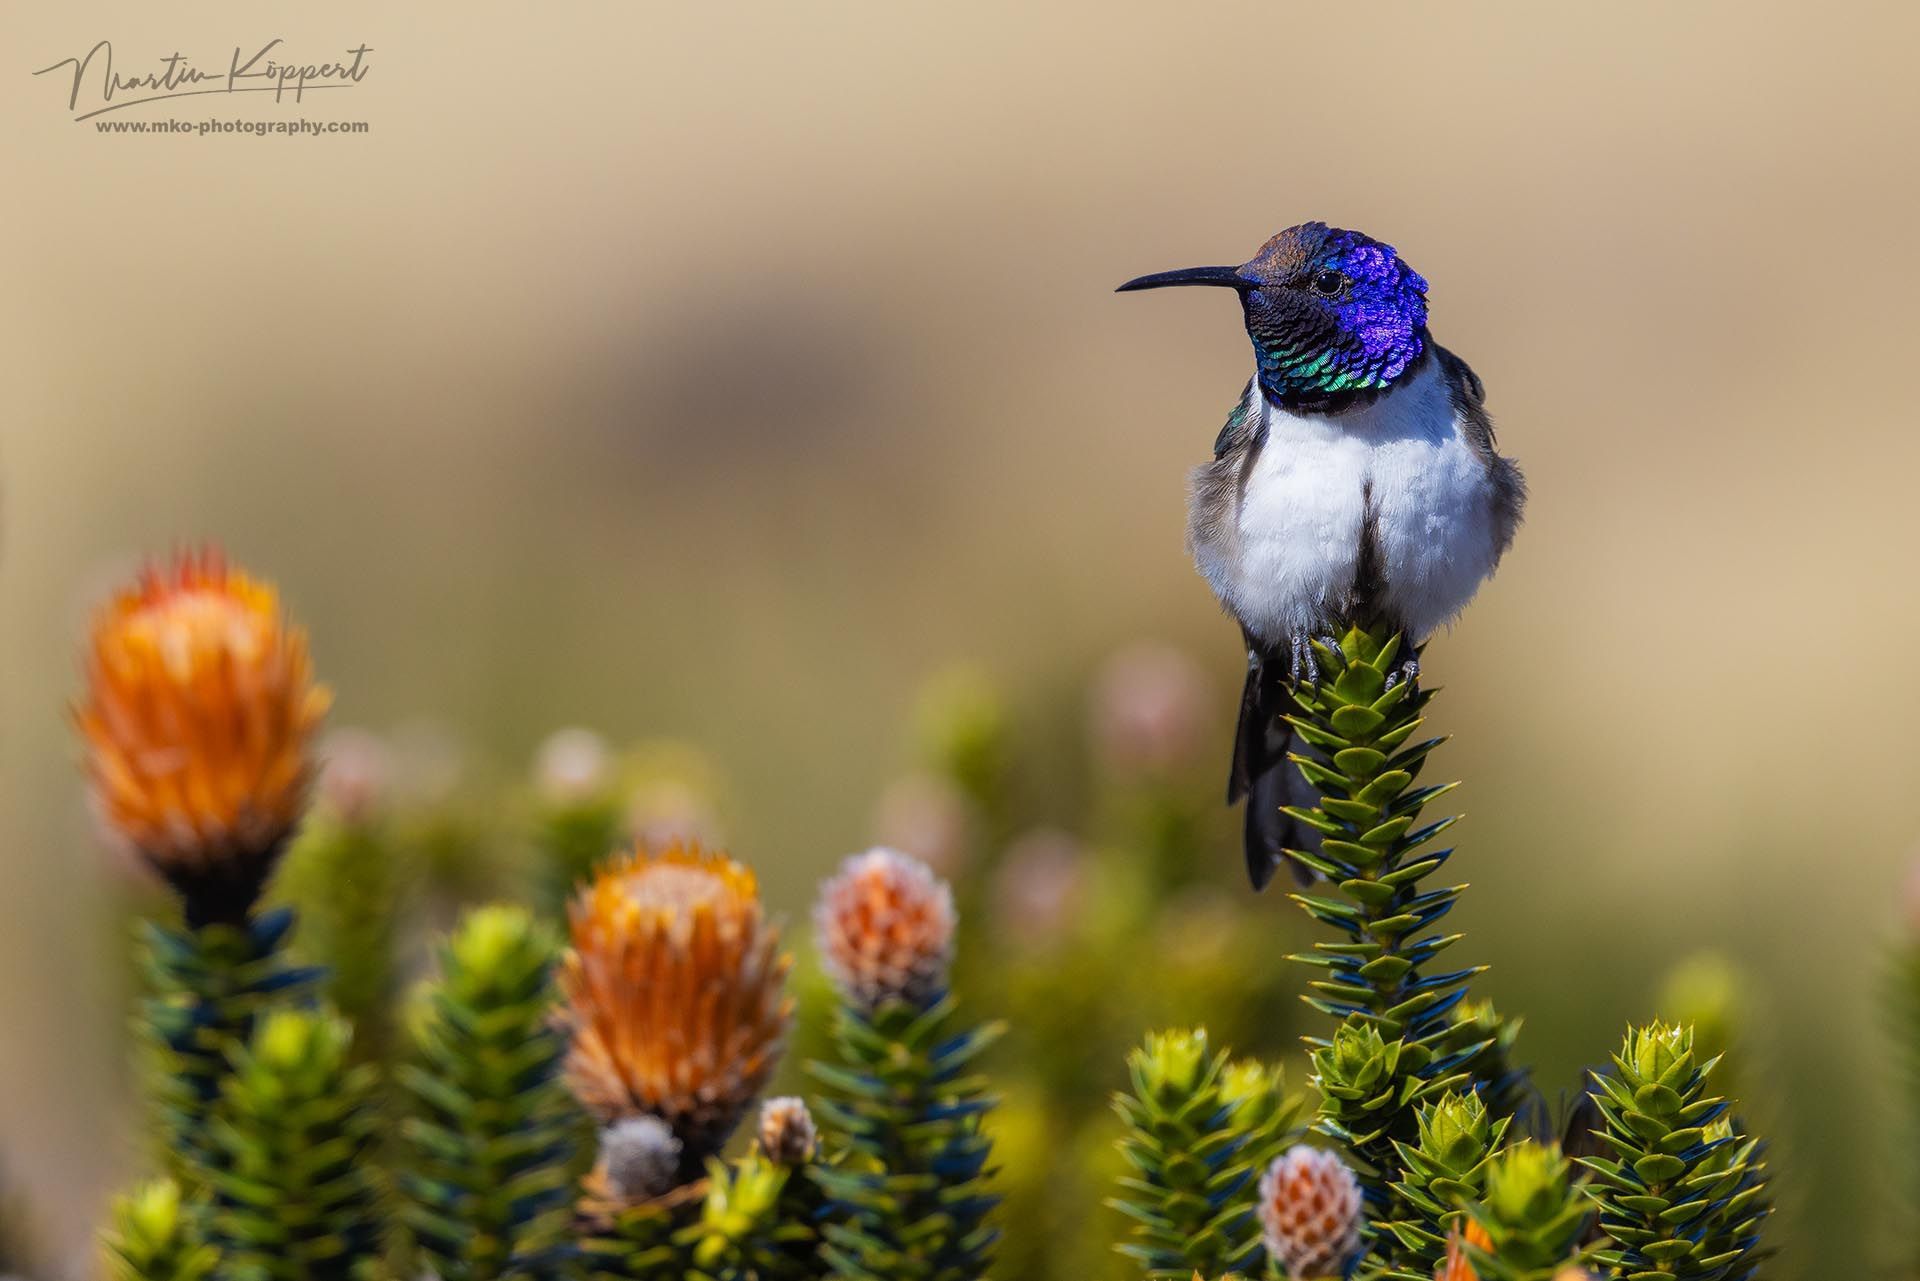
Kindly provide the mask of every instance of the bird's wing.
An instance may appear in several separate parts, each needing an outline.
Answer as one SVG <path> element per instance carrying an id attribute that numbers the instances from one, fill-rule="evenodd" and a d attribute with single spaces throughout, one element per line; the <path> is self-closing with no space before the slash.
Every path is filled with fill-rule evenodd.
<path id="1" fill-rule="evenodd" d="M 1457 409 L 1474 437 L 1472 442 L 1476 449 L 1486 453 L 1493 452 L 1495 441 L 1493 425 L 1485 406 L 1485 388 L 1480 378 L 1465 361 L 1436 342 L 1433 347 Z"/>
<path id="2" fill-rule="evenodd" d="M 1435 343 L 1433 347 L 1448 385 L 1455 411 L 1461 421 L 1469 445 L 1487 468 L 1493 483 L 1493 510 L 1498 552 L 1505 552 L 1521 519 L 1527 495 L 1525 479 L 1516 462 L 1497 453 L 1494 425 L 1485 407 L 1485 386 L 1467 363 L 1449 350 Z"/>

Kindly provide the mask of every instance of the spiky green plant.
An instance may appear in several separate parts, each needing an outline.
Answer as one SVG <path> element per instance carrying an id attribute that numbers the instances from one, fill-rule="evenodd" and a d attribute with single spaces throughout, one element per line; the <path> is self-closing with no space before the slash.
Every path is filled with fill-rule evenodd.
<path id="1" fill-rule="evenodd" d="M 1695 1060 L 1693 1029 L 1657 1022 L 1630 1030 L 1609 1074 L 1594 1073 L 1591 1095 L 1603 1118 L 1598 1136 L 1613 1154 L 1583 1159 L 1582 1164 L 1592 1171 L 1601 1227 L 1614 1243 L 1596 1257 L 1628 1281 L 1746 1281 L 1760 1262 L 1759 1229 L 1770 1210 L 1759 1143 L 1740 1132 L 1730 1118 L 1727 1101 L 1711 1094 L 1708 1082 L 1715 1062 Z"/>
<path id="2" fill-rule="evenodd" d="M 1286 1094 L 1278 1071 L 1260 1064 L 1234 1064 L 1225 1051 L 1214 1051 L 1204 1028 L 1153 1033 L 1127 1058 L 1132 1092 L 1116 1094 L 1113 1105 L 1127 1128 L 1120 1147 L 1129 1168 L 1108 1203 L 1131 1220 L 1129 1239 L 1115 1248 L 1137 1262 L 1151 1281 L 1184 1281 L 1197 1271 L 1209 1276 L 1256 1264 L 1260 1256 L 1260 1229 L 1255 1214 L 1258 1178 L 1268 1162 L 1286 1144 L 1302 1109 L 1302 1101 Z"/>
<path id="3" fill-rule="evenodd" d="M 826 1089 L 819 1110 L 826 1129 L 845 1148 L 842 1161 L 812 1166 L 812 1175 L 830 1200 L 821 1252 L 835 1275 L 853 1281 L 973 1281 L 987 1270 L 998 1234 L 989 1217 L 998 1199 L 989 1190 L 990 1143 L 981 1125 L 993 1101 L 972 1065 L 1004 1029 L 997 1023 L 969 1029 L 958 1028 L 952 998 L 943 996 L 925 1008 L 896 998 L 869 1010 L 843 1003 L 834 1016 L 837 1063 L 810 1062 L 807 1069 Z"/>
<path id="4" fill-rule="evenodd" d="M 351 1029 L 327 1010 L 276 1010 L 261 1019 L 248 1045 L 233 1050 L 233 1065 L 209 1131 L 222 1156 L 214 1177 L 212 1238 L 222 1251 L 222 1281 L 365 1281 L 377 1272 L 382 1234 L 380 1190 L 370 1152 L 375 1143 L 374 1068 L 349 1062 Z"/>
<path id="5" fill-rule="evenodd" d="M 1465 1212 L 1491 1243 L 1483 1247 L 1469 1240 L 1464 1249 L 1481 1281 L 1550 1281 L 1564 1269 L 1582 1263 L 1581 1239 L 1593 1213 L 1585 1191 L 1557 1147 L 1526 1141 L 1513 1145 L 1496 1156 L 1486 1168 L 1484 1195 L 1465 1203 Z"/>
<path id="6" fill-rule="evenodd" d="M 576 1225 L 572 1267 L 556 1264 L 536 1270 L 535 1275 L 564 1275 L 575 1269 L 596 1281 L 679 1281 L 689 1265 L 688 1252 L 682 1234 L 698 1224 L 707 1189 L 704 1180 L 675 1189 L 660 1197 L 631 1204 L 611 1206 L 587 1215 Z"/>
<path id="7" fill-rule="evenodd" d="M 299 908 L 301 929 L 291 948 L 294 955 L 322 967 L 324 994 L 355 1028 L 355 1054 L 366 1061 L 384 1061 L 391 1044 L 391 1011 L 396 988 L 396 928 L 403 896 L 402 849 L 376 815 L 332 816 L 310 820 L 288 851 L 275 885 L 275 895 Z"/>
<path id="8" fill-rule="evenodd" d="M 291 911 L 279 910 L 258 915 L 243 925 L 218 923 L 176 928 L 145 921 L 140 932 L 142 974 L 147 991 L 136 1026 L 142 1043 L 146 1082 L 162 1161 L 190 1197 L 206 1191 L 224 1156 L 212 1139 L 209 1121 L 229 1072 L 229 1052 L 251 1036 L 257 1016 L 269 1008 L 305 1002 L 319 972 L 288 963 L 285 946 L 294 921 Z"/>
<path id="9" fill-rule="evenodd" d="M 414 1034 L 414 1057 L 398 1073 L 415 1104 L 403 1127 L 407 1159 L 400 1180 L 404 1221 L 426 1262 L 442 1281 L 486 1281 L 506 1274 L 512 1262 L 549 1250 L 564 1232 L 586 1124 L 559 1077 L 566 1044 L 550 1023 L 550 970 L 558 945 L 551 933 L 521 907 L 489 906 L 468 913 L 441 952 L 441 976 L 429 987 Z"/>
<path id="10" fill-rule="evenodd" d="M 1464 1001 L 1451 1012 L 1443 1053 L 1465 1056 L 1459 1067 L 1466 1072 L 1491 1117 L 1498 1119 L 1513 1118 L 1537 1098 L 1527 1069 L 1516 1062 L 1513 1052 L 1522 1026 L 1522 1019 L 1499 1014 L 1491 1000 Z"/>
<path id="11" fill-rule="evenodd" d="M 1393 1198 L 1393 1182 L 1399 1170 L 1399 1143 L 1419 1143 L 1418 1107 L 1466 1084 L 1465 1072 L 1448 1067 L 1457 1060 L 1435 1060 L 1432 1042 L 1384 1036 L 1377 1024 L 1357 1014 L 1348 1016 L 1330 1041 L 1313 1041 L 1314 1082 L 1323 1099 L 1315 1128 L 1346 1146 L 1371 1207 L 1366 1233 L 1377 1249 L 1411 1251 L 1379 1225 L 1404 1217 Z"/>
<path id="12" fill-rule="evenodd" d="M 179 1183 L 165 1178 L 145 1183 L 132 1192 L 116 1198 L 111 1206 L 109 1226 L 102 1237 L 106 1255 L 114 1281 L 202 1281 L 214 1273 L 220 1262 L 220 1251 L 206 1240 L 205 1207 L 183 1199 Z"/>
<path id="13" fill-rule="evenodd" d="M 1443 739 L 1416 737 L 1433 692 L 1405 679 L 1401 639 L 1381 627 L 1352 626 L 1336 645 L 1313 644 L 1322 678 L 1296 686 L 1291 724 L 1301 747 L 1292 760 L 1319 794 L 1317 806 L 1285 811 L 1321 835 L 1320 850 L 1293 855 L 1325 880 L 1323 886 L 1293 896 L 1309 915 L 1344 935 L 1294 959 L 1319 969 L 1306 1002 L 1342 1023 L 1333 1039 L 1309 1038 L 1324 1098 L 1320 1129 L 1350 1146 L 1375 1220 L 1399 1220 L 1390 1189 L 1397 1175 L 1395 1142 L 1418 1143 L 1416 1106 L 1467 1080 L 1469 1065 L 1504 1079 L 1509 1071 L 1499 1029 L 1474 1022 L 1456 1026 L 1452 1015 L 1481 966 L 1438 972 L 1431 963 L 1461 936 L 1432 929 L 1452 908 L 1464 886 L 1427 884 L 1453 853 L 1431 845 L 1456 819 L 1422 822 L 1425 807 L 1455 785 L 1416 785 L 1428 756 Z M 1370 1238 L 1392 1263 L 1421 1263 L 1372 1224 Z M 1502 1079 L 1483 1083 L 1505 1092 L 1511 1083 Z"/>
<path id="14" fill-rule="evenodd" d="M 585 794 L 542 799 L 535 820 L 535 843 L 541 859 L 536 887 L 543 907 L 560 911 L 578 885 L 591 879 L 595 867 L 621 845 L 625 837 L 625 816 L 620 795 L 611 785 L 598 787 Z"/>
<path id="15" fill-rule="evenodd" d="M 1400 1179 L 1393 1186 L 1402 1217 L 1382 1225 L 1395 1235 L 1409 1262 L 1405 1275 L 1426 1281 L 1444 1256 L 1448 1235 L 1460 1219 L 1460 1204 L 1483 1196 L 1489 1165 L 1510 1124 L 1510 1118 L 1493 1119 L 1478 1094 L 1449 1092 L 1417 1109 L 1418 1143 L 1394 1142 L 1400 1165 Z"/>
<path id="16" fill-rule="evenodd" d="M 1296 688 L 1298 714 L 1288 718 L 1303 746 L 1294 761 L 1320 795 L 1319 806 L 1287 812 L 1322 835 L 1321 851 L 1295 855 L 1339 894 L 1300 893 L 1293 896 L 1313 917 L 1342 931 L 1347 942 L 1315 944 L 1314 954 L 1293 958 L 1323 970 L 1307 1002 L 1335 1019 L 1361 1018 L 1389 1038 L 1425 1043 L 1444 1036 L 1448 1013 L 1464 994 L 1463 986 L 1479 969 L 1430 974 L 1427 964 L 1459 937 L 1426 932 L 1452 908 L 1463 886 L 1422 888 L 1452 853 L 1426 847 L 1457 820 L 1420 823 L 1424 807 L 1455 785 L 1414 786 L 1428 756 L 1442 739 L 1414 739 L 1432 692 L 1403 679 L 1388 684 L 1398 667 L 1401 644 L 1396 636 L 1350 627 L 1337 650 L 1315 643 L 1324 679 Z"/>
<path id="17" fill-rule="evenodd" d="M 796 1169 L 775 1163 L 756 1150 L 731 1166 L 716 1160 L 709 1162 L 708 1188 L 698 1221 L 677 1234 L 676 1242 L 688 1252 L 688 1281 L 797 1281 L 815 1274 L 817 1265 L 815 1226 L 805 1218 L 791 1214 L 792 1204 L 787 1189 L 800 1175 Z"/>

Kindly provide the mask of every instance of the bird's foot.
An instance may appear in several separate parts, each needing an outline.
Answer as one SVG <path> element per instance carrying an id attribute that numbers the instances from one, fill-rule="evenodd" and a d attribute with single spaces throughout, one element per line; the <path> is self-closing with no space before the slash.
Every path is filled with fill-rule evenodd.
<path id="1" fill-rule="evenodd" d="M 1416 656 L 1410 656 L 1399 663 L 1387 674 L 1384 688 L 1391 690 L 1404 680 L 1413 688 L 1417 688 L 1420 671 L 1420 659 Z"/>
<path id="2" fill-rule="evenodd" d="M 1330 635 L 1316 637 L 1305 631 L 1292 634 L 1289 641 L 1290 653 L 1289 680 L 1296 688 L 1304 684 L 1311 687 L 1318 687 L 1321 677 L 1320 667 L 1313 647 L 1316 642 L 1337 655 L 1342 655 L 1337 639 Z"/>

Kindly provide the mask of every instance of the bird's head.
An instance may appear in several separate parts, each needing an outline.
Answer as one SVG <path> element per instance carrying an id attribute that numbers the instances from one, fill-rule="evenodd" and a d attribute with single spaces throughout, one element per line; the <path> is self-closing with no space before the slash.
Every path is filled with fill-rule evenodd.
<path id="1" fill-rule="evenodd" d="M 1426 281 L 1385 244 L 1360 233 L 1310 221 L 1274 235 L 1249 262 L 1237 267 L 1202 267 L 1143 276 L 1120 286 L 1120 292 L 1176 285 L 1211 285 L 1232 288 L 1240 295 L 1264 393 L 1274 402 L 1291 407 L 1335 408 L 1391 386 L 1417 364 L 1427 347 Z"/>

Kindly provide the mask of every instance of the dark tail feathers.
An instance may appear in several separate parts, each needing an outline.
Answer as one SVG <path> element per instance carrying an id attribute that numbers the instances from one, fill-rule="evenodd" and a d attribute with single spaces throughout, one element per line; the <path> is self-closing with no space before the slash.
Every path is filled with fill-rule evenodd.
<path id="1" fill-rule="evenodd" d="M 1297 885 L 1310 884 L 1315 875 L 1306 866 L 1286 856 L 1287 849 L 1317 854 L 1320 834 L 1282 812 L 1282 807 L 1312 808 L 1319 797 L 1288 758 L 1294 734 L 1284 719 L 1292 700 L 1285 683 L 1285 658 L 1248 639 L 1248 674 L 1242 698 L 1227 798 L 1230 805 L 1246 797 L 1244 852 L 1250 880 L 1257 891 L 1264 888 L 1281 862 L 1286 862 Z"/>

